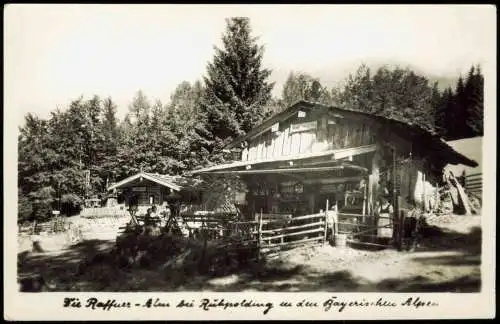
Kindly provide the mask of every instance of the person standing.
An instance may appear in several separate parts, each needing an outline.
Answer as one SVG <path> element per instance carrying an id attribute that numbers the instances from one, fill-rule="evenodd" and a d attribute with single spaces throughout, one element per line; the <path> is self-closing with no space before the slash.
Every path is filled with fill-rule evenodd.
<path id="1" fill-rule="evenodd" d="M 170 210 L 167 203 L 165 202 L 164 202 L 159 212 L 159 213 L 161 216 L 161 221 L 160 219 L 161 227 L 165 227 L 170 217 Z"/>
<path id="2" fill-rule="evenodd" d="M 331 204 L 328 211 L 327 212 L 327 240 L 331 242 L 333 238 L 335 231 L 336 226 L 338 226 L 337 204 L 335 198 L 333 198 L 330 203 L 332 203 Z"/>
<path id="3" fill-rule="evenodd" d="M 408 196 L 407 201 L 408 209 L 406 217 L 404 218 L 403 231 L 403 247 L 405 247 L 407 251 L 413 251 L 417 248 L 419 244 L 420 238 L 419 228 L 422 221 L 422 215 L 421 211 L 417 207 L 415 201 Z"/>
<path id="4" fill-rule="evenodd" d="M 380 203 L 376 210 L 377 222 L 377 237 L 388 238 L 390 241 L 393 237 L 393 227 L 394 223 L 393 220 L 394 214 L 394 210 L 392 205 L 389 201 L 389 197 L 387 195 L 383 195 L 380 199 Z"/>

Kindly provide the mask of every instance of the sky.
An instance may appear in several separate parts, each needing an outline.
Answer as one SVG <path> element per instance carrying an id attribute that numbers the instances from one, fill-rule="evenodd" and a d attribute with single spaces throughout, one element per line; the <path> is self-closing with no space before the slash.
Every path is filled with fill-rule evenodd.
<path id="1" fill-rule="evenodd" d="M 25 114 L 31 112 L 45 118 L 58 107 L 65 108 L 73 100 L 83 95 L 86 99 L 95 94 L 104 97 L 111 96 L 118 105 L 118 115 L 123 117 L 135 93 L 140 89 L 152 100 L 159 99 L 166 103 L 176 86 L 184 80 L 192 82 L 206 74 L 206 66 L 214 54 L 213 45 L 220 45 L 226 17 L 245 16 L 250 18 L 253 33 L 265 47 L 263 66 L 273 70 L 271 81 L 276 82 L 274 94 L 278 96 L 289 71 L 302 71 L 321 78 L 325 84 L 332 85 L 342 81 L 362 63 L 409 65 L 423 73 L 436 76 L 455 77 L 467 71 L 472 64 L 482 63 L 483 69 L 496 60 L 496 8 L 492 6 L 436 5 L 427 6 L 309 5 L 130 5 L 34 4 L 22 5 L 6 5 L 4 12 L 4 102 L 6 121 L 22 125 Z"/>

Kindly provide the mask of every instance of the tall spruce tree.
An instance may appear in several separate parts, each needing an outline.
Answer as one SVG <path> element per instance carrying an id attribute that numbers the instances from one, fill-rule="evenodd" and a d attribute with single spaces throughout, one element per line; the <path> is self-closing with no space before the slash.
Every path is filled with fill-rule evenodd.
<path id="1" fill-rule="evenodd" d="M 271 97 L 271 91 L 274 84 L 267 81 L 271 71 L 262 67 L 263 47 L 257 44 L 257 38 L 252 37 L 249 18 L 241 17 L 226 19 L 226 30 L 222 37 L 223 48 L 214 48 L 216 52 L 212 62 L 208 63 L 207 74 L 204 78 L 205 84 L 205 90 L 201 106 L 201 110 L 205 116 L 205 127 L 208 134 L 208 139 L 211 143 L 207 148 L 209 152 L 217 151 L 229 140 L 247 132 L 255 125 L 263 120 L 265 113 L 264 106 Z"/>
<path id="2" fill-rule="evenodd" d="M 475 67 L 474 66 L 470 69 L 465 86 L 467 96 L 466 99 L 466 109 L 465 120 L 466 136 L 470 137 L 483 135 L 484 98 L 484 79 L 479 66 Z"/>
<path id="3" fill-rule="evenodd" d="M 443 95 L 439 89 L 438 82 L 434 82 L 431 92 L 431 102 L 432 110 L 434 114 L 434 127 L 437 133 L 442 136 L 443 132 L 444 122 L 444 106 Z"/>
<path id="4" fill-rule="evenodd" d="M 440 96 L 439 102 L 434 102 L 435 120 L 435 126 L 436 130 L 441 137 L 446 138 L 448 137 L 448 125 L 450 118 L 450 108 L 453 104 L 453 91 L 450 86 L 444 90 Z"/>
<path id="5" fill-rule="evenodd" d="M 118 166 L 116 157 L 120 143 L 120 131 L 116 114 L 118 108 L 110 96 L 103 101 L 102 135 L 104 141 L 101 154 L 102 154 L 102 174 L 106 181 L 106 183 L 117 180 L 117 170 Z"/>
<path id="6" fill-rule="evenodd" d="M 457 82 L 454 99 L 453 100 L 452 112 L 450 113 L 451 117 L 448 121 L 448 135 L 451 140 L 459 139 L 467 137 L 466 130 L 466 125 L 467 105 L 466 107 L 467 96 L 464 79 L 461 75 Z"/>

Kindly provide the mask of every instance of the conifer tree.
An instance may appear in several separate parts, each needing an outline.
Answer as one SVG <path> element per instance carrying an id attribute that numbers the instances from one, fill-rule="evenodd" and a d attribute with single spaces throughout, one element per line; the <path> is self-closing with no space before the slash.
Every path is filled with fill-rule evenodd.
<path id="1" fill-rule="evenodd" d="M 463 133 L 466 129 L 466 117 L 467 111 L 466 103 L 467 97 L 464 80 L 462 76 L 460 76 L 457 82 L 454 99 L 453 100 L 452 112 L 450 112 L 450 117 L 448 120 L 449 139 L 455 140 L 461 138 L 468 137 Z"/>
<path id="2" fill-rule="evenodd" d="M 467 78 L 465 87 L 467 92 L 466 107 L 465 125 L 467 132 L 467 137 L 480 136 L 484 135 L 483 134 L 484 99 L 484 78 L 478 65 L 476 68 L 472 67 Z"/>
<path id="3" fill-rule="evenodd" d="M 116 117 L 117 107 L 110 96 L 103 101 L 103 110 L 102 131 L 103 141 L 104 139 L 102 154 L 102 175 L 106 182 L 117 180 L 118 168 L 119 166 L 116 157 L 121 139 L 117 116 Z"/>
<path id="4" fill-rule="evenodd" d="M 248 18 L 239 17 L 226 20 L 227 26 L 222 38 L 223 48 L 215 48 L 215 54 L 212 62 L 208 63 L 207 74 L 204 78 L 205 84 L 205 90 L 201 106 L 205 119 L 205 126 L 210 144 L 207 148 L 211 152 L 216 151 L 231 139 L 247 132 L 262 120 L 265 114 L 263 107 L 271 97 L 271 91 L 274 84 L 267 81 L 271 71 L 262 67 L 263 47 L 257 44 L 257 39 L 251 36 L 250 22 Z"/>
<path id="5" fill-rule="evenodd" d="M 449 137 L 449 123 L 452 117 L 453 104 L 454 96 L 453 91 L 450 86 L 444 90 L 438 103 L 434 106 L 435 112 L 435 122 L 436 130 L 440 136 L 446 139 Z"/>

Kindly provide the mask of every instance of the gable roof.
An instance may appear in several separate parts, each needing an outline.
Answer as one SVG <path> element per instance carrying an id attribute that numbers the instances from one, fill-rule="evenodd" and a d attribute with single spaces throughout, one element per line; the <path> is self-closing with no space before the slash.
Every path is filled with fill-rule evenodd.
<path id="1" fill-rule="evenodd" d="M 462 164 L 473 167 L 478 166 L 477 162 L 456 151 L 442 139 L 436 132 L 424 129 L 417 125 L 410 122 L 405 122 L 395 119 L 376 115 L 351 109 L 329 106 L 317 103 L 301 100 L 291 106 L 283 111 L 271 117 L 252 129 L 247 134 L 240 136 L 226 146 L 226 149 L 236 148 L 238 144 L 270 129 L 276 122 L 283 121 L 293 116 L 300 110 L 304 110 L 309 111 L 313 109 L 323 109 L 331 113 L 341 114 L 347 116 L 355 116 L 377 121 L 380 125 L 389 127 L 400 136 L 407 139 L 420 142 L 427 151 L 436 153 L 445 158 L 449 164 Z"/>
<path id="2" fill-rule="evenodd" d="M 140 178 L 146 179 L 176 191 L 191 189 L 195 188 L 196 186 L 200 184 L 201 180 L 188 178 L 177 176 L 173 176 L 154 173 L 139 172 L 114 184 L 108 188 L 108 192 L 109 191 L 122 187 Z"/>

